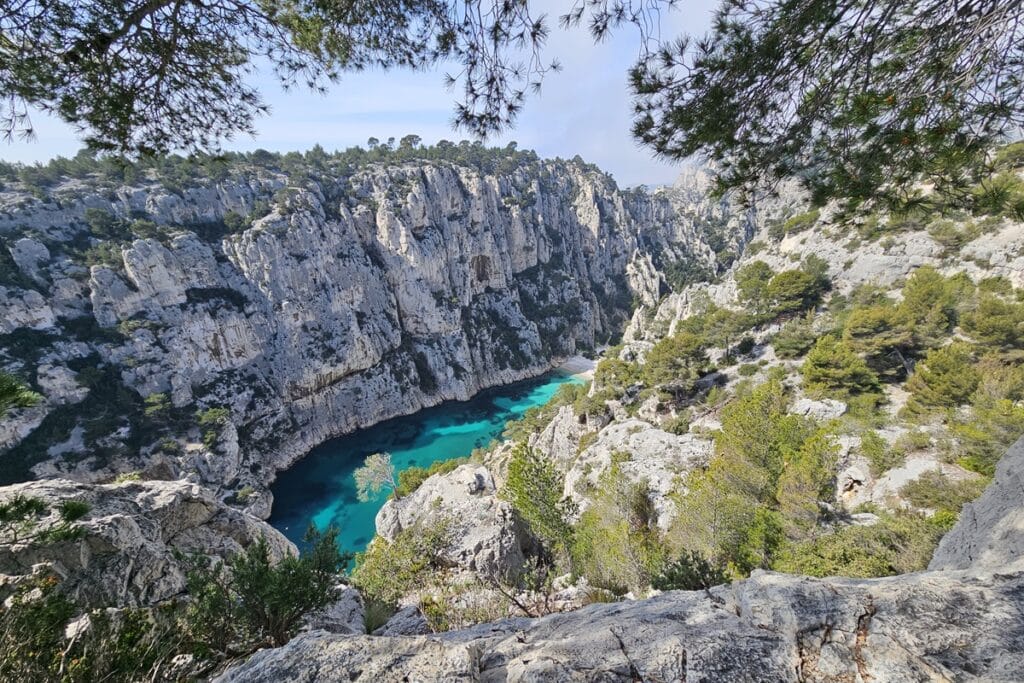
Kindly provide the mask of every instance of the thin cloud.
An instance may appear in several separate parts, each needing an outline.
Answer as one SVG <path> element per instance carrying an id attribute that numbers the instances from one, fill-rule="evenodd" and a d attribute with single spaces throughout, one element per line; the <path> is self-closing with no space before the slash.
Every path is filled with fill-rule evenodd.
<path id="1" fill-rule="evenodd" d="M 557 26 L 557 17 L 568 8 L 561 3 L 545 2 L 538 5 L 538 12 L 546 12 L 553 26 L 546 53 L 562 62 L 563 71 L 549 74 L 540 93 L 530 99 L 514 129 L 486 142 L 501 146 L 514 139 L 523 148 L 535 149 L 541 156 L 571 158 L 577 154 L 613 174 L 621 186 L 672 183 L 680 166 L 653 159 L 650 150 L 639 148 L 629 133 L 631 122 L 631 96 L 627 84 L 627 71 L 637 57 L 637 35 L 627 28 L 596 46 L 584 28 L 563 30 Z M 449 92 L 443 85 L 444 68 L 416 72 L 400 71 L 347 74 L 325 96 L 300 90 L 283 92 L 270 75 L 258 76 L 258 83 L 271 109 L 270 115 L 258 121 L 256 138 L 240 137 L 225 144 L 226 149 L 244 151 L 262 148 L 274 151 L 306 150 L 317 143 L 330 150 L 365 144 L 370 136 L 385 140 L 415 133 L 429 144 L 441 139 L 456 140 L 466 137 L 450 127 L 456 92 Z M 44 161 L 55 156 L 72 156 L 82 145 L 74 129 L 57 120 L 38 113 L 32 117 L 38 136 L 33 142 L 15 142 L 0 149 L 0 155 L 4 160 L 27 162 Z M 680 10 L 663 15 L 662 38 L 670 39 L 682 32 L 701 33 L 708 27 L 714 0 L 685 1 Z"/>

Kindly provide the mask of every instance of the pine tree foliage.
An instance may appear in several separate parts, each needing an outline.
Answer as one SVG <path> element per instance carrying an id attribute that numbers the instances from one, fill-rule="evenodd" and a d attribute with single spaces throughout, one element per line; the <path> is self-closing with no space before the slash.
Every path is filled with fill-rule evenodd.
<path id="1" fill-rule="evenodd" d="M 806 356 L 802 370 L 805 388 L 810 394 L 825 397 L 842 397 L 851 395 L 877 392 L 880 388 L 877 376 L 868 366 L 864 359 L 854 352 L 849 344 L 828 335 L 820 338 Z"/>
<path id="2" fill-rule="evenodd" d="M 550 547 L 559 551 L 566 551 L 571 543 L 572 529 L 568 520 L 573 510 L 571 502 L 562 498 L 563 485 L 562 476 L 551 461 L 521 441 L 515 445 L 508 468 L 508 476 L 500 494 L 509 502 L 528 524 L 532 532 L 547 543 Z"/>
<path id="3" fill-rule="evenodd" d="M 939 0 L 826 0 L 819 2 L 724 0 L 718 8 L 710 34 L 698 39 L 687 37 L 662 48 L 657 59 L 641 59 L 631 75 L 636 96 L 635 136 L 664 156 L 678 159 L 700 154 L 718 161 L 720 186 L 751 189 L 794 176 L 801 178 L 819 202 L 831 197 L 847 197 L 853 204 L 876 199 L 903 206 L 922 176 L 943 190 L 962 188 L 971 178 L 973 165 L 982 166 L 989 147 L 1024 121 L 1024 5 L 996 0 L 962 3 Z"/>
<path id="4" fill-rule="evenodd" d="M 0 419 L 11 409 L 30 407 L 38 403 L 42 397 L 37 393 L 32 391 L 14 377 L 8 373 L 0 372 Z"/>

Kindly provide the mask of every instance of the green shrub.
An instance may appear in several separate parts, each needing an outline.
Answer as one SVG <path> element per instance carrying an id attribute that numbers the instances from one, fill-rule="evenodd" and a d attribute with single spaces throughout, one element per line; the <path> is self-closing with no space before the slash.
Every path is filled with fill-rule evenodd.
<path id="1" fill-rule="evenodd" d="M 746 355 L 752 352 L 756 345 L 755 339 L 751 335 L 746 335 L 737 343 L 734 351 L 741 355 Z"/>
<path id="2" fill-rule="evenodd" d="M 916 269 L 904 285 L 902 292 L 903 298 L 898 308 L 898 318 L 906 330 L 911 333 L 913 348 L 931 348 L 944 344 L 957 322 L 957 302 L 968 299 L 968 293 L 963 290 L 960 282 L 945 278 L 933 268 L 926 266 Z"/>
<path id="3" fill-rule="evenodd" d="M 938 470 L 930 470 L 902 487 L 899 493 L 915 507 L 926 509 L 959 513 L 965 503 L 972 501 L 980 495 L 988 482 L 980 478 L 954 481 Z"/>
<path id="4" fill-rule="evenodd" d="M 670 533 L 672 547 L 697 552 L 717 565 L 726 566 L 732 575 L 741 576 L 756 568 L 769 566 L 772 557 L 787 533 L 802 533 L 810 514 L 817 515 L 817 499 L 834 473 L 834 448 L 831 437 L 805 418 L 787 413 L 788 399 L 780 380 L 772 378 L 724 407 L 721 412 L 721 430 L 715 433 L 715 453 L 706 469 L 691 472 L 684 480 L 685 493 L 677 494 L 678 511 Z"/>
<path id="5" fill-rule="evenodd" d="M 992 294 L 986 294 L 981 297 L 976 309 L 962 315 L 962 324 L 964 331 L 981 344 L 997 348 L 1019 348 L 1024 337 L 1024 304 L 1008 302 Z"/>
<path id="6" fill-rule="evenodd" d="M 714 565 L 696 552 L 684 552 L 679 558 L 665 566 L 658 575 L 653 578 L 652 587 L 657 590 L 705 590 L 715 586 L 729 583 L 730 579 L 724 569 Z"/>
<path id="7" fill-rule="evenodd" d="M 995 167 L 1002 169 L 1014 169 L 1024 166 L 1024 141 L 1017 141 L 999 148 L 995 153 L 993 160 Z"/>
<path id="8" fill-rule="evenodd" d="M 799 447 L 787 449 L 784 455 L 784 466 L 778 477 L 774 498 L 777 503 L 784 531 L 790 539 L 801 538 L 812 534 L 816 528 L 821 512 L 819 501 L 831 498 L 835 475 L 838 447 L 830 432 L 820 430 L 805 437 Z"/>
<path id="9" fill-rule="evenodd" d="M 1004 296 L 1010 296 L 1013 292 L 1013 286 L 1010 280 L 1002 275 L 983 278 L 978 283 L 978 292 L 985 294 L 992 294 Z"/>
<path id="10" fill-rule="evenodd" d="M 466 463 L 469 459 L 462 457 L 436 461 L 426 468 L 415 466 L 406 468 L 398 473 L 398 486 L 392 493 L 392 497 L 400 498 L 410 494 L 419 488 L 426 479 L 436 474 L 445 474 L 453 471 L 462 464 Z"/>
<path id="11" fill-rule="evenodd" d="M 501 496 L 510 502 L 517 512 L 529 526 L 532 532 L 554 550 L 564 550 L 569 547 L 572 531 L 567 519 L 573 512 L 571 502 L 562 498 L 563 483 L 561 475 L 550 461 L 541 453 L 520 442 L 514 446 L 505 483 L 501 490 Z"/>
<path id="12" fill-rule="evenodd" d="M 661 429 L 672 434 L 681 435 L 688 433 L 690 426 L 690 416 L 688 412 L 684 412 L 668 419 L 661 423 Z"/>
<path id="13" fill-rule="evenodd" d="M 611 389 L 620 393 L 641 380 L 641 369 L 638 364 L 621 360 L 616 357 L 606 357 L 597 364 L 594 374 L 593 384 L 600 389 Z"/>
<path id="14" fill-rule="evenodd" d="M 597 441 L 599 434 L 597 430 L 592 430 L 581 435 L 577 449 L 577 454 L 581 453 L 584 451 Z"/>
<path id="15" fill-rule="evenodd" d="M 166 419 L 170 414 L 172 406 L 169 397 L 166 393 L 156 393 L 148 395 L 144 400 L 144 415 L 151 419 L 162 420 Z"/>
<path id="16" fill-rule="evenodd" d="M 858 394 L 877 393 L 880 389 L 877 376 L 846 342 L 839 341 L 827 334 L 819 339 L 806 357 L 802 370 L 805 391 L 812 395 L 830 397 L 841 397 Z"/>
<path id="17" fill-rule="evenodd" d="M 772 225 L 769 229 L 769 236 L 776 240 L 780 240 L 788 234 L 795 234 L 807 230 L 815 224 L 820 216 L 820 210 L 816 208 L 815 209 L 795 215 L 783 222 Z"/>
<path id="18" fill-rule="evenodd" d="M 901 513 L 894 515 L 883 515 L 880 522 L 872 526 L 845 526 L 833 533 L 787 545 L 781 549 L 771 568 L 778 571 L 818 577 L 841 576 L 864 578 L 895 575 L 922 570 L 927 567 L 935 547 L 948 528 L 918 515 Z"/>
<path id="19" fill-rule="evenodd" d="M 745 250 L 745 254 L 752 256 L 757 254 L 763 251 L 767 248 L 767 244 L 762 241 L 753 241 L 748 243 Z"/>
<path id="20" fill-rule="evenodd" d="M 787 322 L 771 340 L 772 345 L 777 356 L 786 359 L 797 358 L 806 354 L 812 347 L 820 335 L 815 331 L 813 323 L 813 313 L 805 317 L 795 319 Z"/>
<path id="21" fill-rule="evenodd" d="M 630 590 L 640 590 L 648 585 L 664 563 L 664 545 L 660 539 L 656 523 L 656 515 L 646 482 L 632 482 L 623 475 L 620 463 L 613 458 L 613 463 L 601 476 L 596 495 L 573 530 L 571 550 L 574 570 L 584 576 L 590 584 L 620 594 Z"/>
<path id="22" fill-rule="evenodd" d="M 758 311 L 765 309 L 767 304 L 766 299 L 766 290 L 768 285 L 775 273 L 765 262 L 758 260 L 750 263 L 737 270 L 735 274 L 735 280 L 740 301 L 749 305 Z"/>
<path id="23" fill-rule="evenodd" d="M 912 334 L 901 324 L 899 312 L 894 305 L 877 304 L 868 306 L 858 306 L 851 310 L 843 327 L 843 341 L 847 343 L 854 352 L 864 354 L 869 366 L 875 370 L 901 377 L 905 371 L 904 362 L 912 343 Z"/>
<path id="24" fill-rule="evenodd" d="M 246 485 L 236 491 L 234 497 L 235 502 L 239 504 L 246 504 L 255 493 L 254 487 Z"/>
<path id="25" fill-rule="evenodd" d="M 119 681 L 164 680 L 168 662 L 175 653 L 183 651 L 185 646 L 173 608 L 143 609 L 123 609 L 112 612 L 102 609 L 86 610 L 90 625 L 71 639 L 65 638 L 66 630 L 75 616 L 80 613 L 80 608 L 61 592 L 54 579 L 41 579 L 19 586 L 15 593 L 0 609 L 0 678 L 11 681 L 60 681 L 64 683 L 91 683 L 95 681 Z"/>
<path id="26" fill-rule="evenodd" d="M 932 443 L 932 436 L 927 432 L 916 429 L 913 429 L 900 435 L 893 446 L 897 450 L 904 453 L 910 453 L 924 450 L 930 447 Z"/>
<path id="27" fill-rule="evenodd" d="M 1015 172 L 1005 171 L 983 180 L 971 190 L 972 209 L 975 214 L 985 214 L 1010 217 L 1016 220 L 1024 220 L 1024 181 Z"/>
<path id="28" fill-rule="evenodd" d="M 211 449 L 215 446 L 220 434 L 221 429 L 226 426 L 230 418 L 230 412 L 227 408 L 221 407 L 216 407 L 196 412 L 196 418 L 203 435 L 203 441 L 206 446 Z"/>
<path id="29" fill-rule="evenodd" d="M 927 230 L 929 235 L 944 248 L 945 255 L 958 253 L 964 245 L 978 237 L 981 233 L 977 225 L 972 222 L 958 222 L 947 219 L 938 219 L 929 224 Z"/>
<path id="30" fill-rule="evenodd" d="M 35 544 L 47 544 L 80 538 L 84 529 L 76 523 L 89 512 L 90 507 L 86 502 L 69 499 L 63 500 L 54 508 L 43 499 L 18 493 L 0 503 L 0 537 L 8 543 Z"/>
<path id="31" fill-rule="evenodd" d="M 431 525 L 416 525 L 405 528 L 389 542 L 379 536 L 374 538 L 364 552 L 356 555 L 356 566 L 352 573 L 352 581 L 366 599 L 393 608 L 402 597 L 415 589 L 423 586 L 430 575 L 441 566 L 440 553 L 449 541 L 451 525 L 446 519 Z"/>
<path id="32" fill-rule="evenodd" d="M 42 399 L 41 395 L 31 390 L 14 376 L 0 370 L 0 419 L 9 411 L 15 408 L 26 408 L 35 405 Z"/>
<path id="33" fill-rule="evenodd" d="M 743 364 L 737 369 L 737 373 L 742 377 L 748 377 L 753 375 L 757 373 L 760 367 L 756 364 Z"/>
<path id="34" fill-rule="evenodd" d="M 868 460 L 871 474 L 877 478 L 889 470 L 903 465 L 905 460 L 903 453 L 893 448 L 875 431 L 866 431 L 861 436 L 860 453 Z"/>
<path id="35" fill-rule="evenodd" d="M 190 635 L 211 652 L 225 652 L 243 645 L 245 652 L 262 647 L 278 647 L 286 644 L 296 632 L 307 614 L 323 608 L 334 599 L 338 572 L 352 557 L 340 551 L 337 545 L 337 530 L 332 527 L 321 533 L 311 525 L 304 540 L 310 549 L 297 557 L 289 555 L 272 564 L 268 543 L 263 537 L 224 563 L 195 557 L 187 577 L 187 588 L 191 597 L 186 617 Z"/>
<path id="36" fill-rule="evenodd" d="M 930 351 L 922 361 L 918 363 L 913 374 L 907 382 L 906 387 L 911 394 L 903 411 L 906 416 L 923 416 L 938 410 L 955 407 L 965 403 L 980 383 L 980 376 L 973 364 L 973 352 L 971 346 L 962 342 L 955 342 L 948 346 Z"/>
<path id="37" fill-rule="evenodd" d="M 642 370 L 643 379 L 648 386 L 663 386 L 677 394 L 686 393 L 692 390 L 695 382 L 705 371 L 707 363 L 704 340 L 697 335 L 687 332 L 682 332 L 663 339 L 654 345 L 647 354 Z"/>
<path id="38" fill-rule="evenodd" d="M 788 270 L 781 272 L 773 277 L 765 289 L 765 296 L 774 314 L 779 315 L 798 312 L 813 308 L 819 303 L 825 290 L 821 281 L 812 274 L 801 270 Z"/>
<path id="39" fill-rule="evenodd" d="M 956 453 L 962 466 L 988 476 L 994 473 L 995 465 L 1005 452 L 1024 432 L 1024 366 L 1007 364 L 1001 357 L 993 355 L 983 358 L 978 364 L 979 384 L 970 400 L 971 405 L 968 413 L 959 412 L 954 415 L 950 428 L 955 437 Z"/>

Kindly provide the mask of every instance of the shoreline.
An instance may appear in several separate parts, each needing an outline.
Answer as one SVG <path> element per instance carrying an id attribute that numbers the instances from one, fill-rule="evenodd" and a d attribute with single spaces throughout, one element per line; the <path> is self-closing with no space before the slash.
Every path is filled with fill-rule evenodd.
<path id="1" fill-rule="evenodd" d="M 593 379 L 595 369 L 597 364 L 596 360 L 589 359 L 581 355 L 576 355 L 567 359 L 556 368 L 556 370 L 572 377 L 589 381 Z"/>

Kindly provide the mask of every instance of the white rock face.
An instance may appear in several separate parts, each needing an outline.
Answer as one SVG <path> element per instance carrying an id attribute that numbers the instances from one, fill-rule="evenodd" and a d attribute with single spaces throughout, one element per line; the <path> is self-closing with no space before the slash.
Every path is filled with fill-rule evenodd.
<path id="1" fill-rule="evenodd" d="M 592 492 L 599 487 L 601 477 L 611 466 L 613 461 L 618 462 L 623 476 L 633 483 L 646 482 L 649 488 L 649 494 L 657 515 L 657 524 L 664 530 L 670 526 L 675 513 L 675 506 L 670 497 L 679 476 L 707 463 L 712 451 L 712 442 L 690 434 L 676 435 L 660 430 L 641 420 L 628 419 L 610 425 L 599 433 L 596 442 L 579 454 L 565 478 L 565 495 L 578 503 L 581 511 L 589 506 Z"/>
<path id="2" fill-rule="evenodd" d="M 907 458 L 903 465 L 887 471 L 876 479 L 867 474 L 865 479 L 860 480 L 864 485 L 841 498 L 848 509 L 854 509 L 863 504 L 872 503 L 890 508 L 909 507 L 909 503 L 904 503 L 900 497 L 900 490 L 909 483 L 929 472 L 939 472 L 955 481 L 970 477 L 976 476 L 955 465 L 941 462 L 935 454 L 916 454 Z M 860 464 L 862 474 L 867 473 L 866 461 Z M 851 479 L 855 476 L 851 471 L 845 474 Z"/>
<path id="3" fill-rule="evenodd" d="M 531 436 L 529 440 L 530 447 L 541 451 L 561 469 L 565 470 L 569 468 L 576 457 L 581 437 L 587 430 L 587 426 L 581 423 L 579 418 L 575 414 L 572 406 L 562 406 L 544 429 L 538 433 Z"/>
<path id="4" fill-rule="evenodd" d="M 421 635 L 430 633 L 430 627 L 417 606 L 407 606 L 399 610 L 382 626 L 372 633 L 376 636 L 402 636 Z"/>
<path id="5" fill-rule="evenodd" d="M 260 492 L 279 470 L 325 439 L 450 399 L 466 399 L 482 389 L 540 374 L 581 347 L 594 348 L 620 330 L 634 295 L 652 305 L 663 287 L 650 253 L 656 246 L 663 261 L 683 256 L 707 265 L 716 258 L 704 238 L 704 225 L 669 197 L 620 192 L 608 176 L 574 163 L 543 161 L 495 176 L 441 161 L 367 167 L 351 176 L 304 181 L 263 169 L 176 194 L 151 182 L 103 195 L 78 182 L 60 202 L 41 202 L 16 192 L 0 192 L 0 235 L 14 239 L 30 228 L 34 237 L 17 240 L 12 253 L 24 276 L 38 280 L 41 290 L 0 287 L 1 333 L 35 329 L 48 334 L 38 348 L 0 347 L 0 366 L 30 378 L 38 365 L 71 369 L 108 363 L 126 387 L 143 397 L 162 392 L 186 415 L 214 406 L 226 407 L 237 430 L 240 456 L 219 467 L 198 467 L 189 459 L 165 458 L 179 476 L 193 475 L 226 494 L 248 486 Z M 167 229 L 167 236 L 110 246 L 113 259 L 86 270 L 60 247 L 85 235 L 84 209 L 103 209 L 123 218 L 140 214 Z M 79 466 L 96 444 L 87 443 L 82 451 L 34 470 L 101 481 L 119 471 L 146 469 L 156 456 L 136 446 L 115 448 L 118 457 Z M 267 212 L 242 233 L 211 237 L 205 224 L 216 224 L 229 211 L 246 217 L 259 205 Z M 13 448 L 39 423 L 26 418 L 19 428 L 2 433 L 4 447 Z M 76 397 L 65 386 L 40 408 L 46 412 Z M 18 452 L 16 461 L 30 461 L 39 456 Z M 122 425 L 130 438 L 137 423 Z"/>
<path id="6" fill-rule="evenodd" d="M 506 577 L 517 575 L 533 542 L 517 519 L 510 504 L 498 498 L 493 478 L 487 467 L 465 463 L 449 474 L 431 476 L 413 493 L 397 500 L 389 500 L 378 513 L 375 522 L 378 535 L 391 542 L 400 531 L 420 525 L 429 526 L 441 523 L 449 524 L 449 545 L 441 552 L 441 558 L 452 565 L 474 571 L 483 576 Z"/>
<path id="7" fill-rule="evenodd" d="M 91 508 L 79 523 L 84 533 L 77 539 L 37 545 L 5 538 L 0 545 L 0 584 L 8 584 L 45 566 L 62 579 L 62 586 L 79 602 L 126 606 L 152 605 L 183 593 L 186 568 L 176 553 L 228 557 L 262 537 L 267 539 L 272 560 L 297 552 L 294 546 L 276 530 L 257 519 L 222 504 L 207 490 L 186 482 L 148 481 L 99 486 L 54 479 L 0 488 L 0 500 L 5 501 L 16 495 L 42 498 L 53 510 L 63 501 L 72 500 L 87 503 Z M 43 521 L 44 525 L 57 521 L 55 512 Z"/>
<path id="8" fill-rule="evenodd" d="M 311 630 L 320 630 L 340 634 L 365 634 L 365 606 L 361 596 L 357 590 L 349 586 L 339 586 L 337 599 L 329 605 L 321 612 L 314 614 L 307 622 L 306 627 Z"/>
<path id="9" fill-rule="evenodd" d="M 795 400 L 789 411 L 790 413 L 807 417 L 822 422 L 838 418 L 845 414 L 847 407 L 845 403 L 831 399 L 815 400 L 804 397 Z"/>
<path id="10" fill-rule="evenodd" d="M 807 230 L 776 240 L 768 235 L 768 226 L 808 207 L 806 198 L 793 182 L 780 187 L 778 196 L 763 200 L 747 213 L 700 195 L 701 181 L 692 175 L 680 180 L 692 190 L 677 187 L 676 191 L 692 197 L 689 210 L 712 215 L 719 210 L 721 218 L 743 226 L 742 230 L 733 229 L 730 233 L 742 245 L 756 241 L 763 247 L 759 250 L 746 252 L 734 263 L 726 277 L 713 284 L 700 282 L 668 295 L 655 306 L 642 306 L 635 311 L 624 336 L 626 341 L 654 341 L 673 331 L 678 321 L 691 315 L 708 302 L 729 308 L 738 308 L 736 284 L 731 275 L 752 261 L 762 261 L 777 272 L 798 267 L 807 257 L 823 259 L 835 292 L 846 295 L 858 286 L 868 283 L 885 288 L 893 288 L 919 267 L 930 266 L 947 276 L 963 271 L 976 282 L 989 277 L 1005 277 L 1016 287 L 1024 286 L 1024 224 L 1007 219 L 999 219 L 986 234 L 963 246 L 958 255 L 951 255 L 923 229 L 895 232 L 873 241 L 860 240 L 848 226 L 832 226 L 828 208 L 822 210 L 820 220 Z M 687 209 L 677 208 L 683 214 Z"/>

